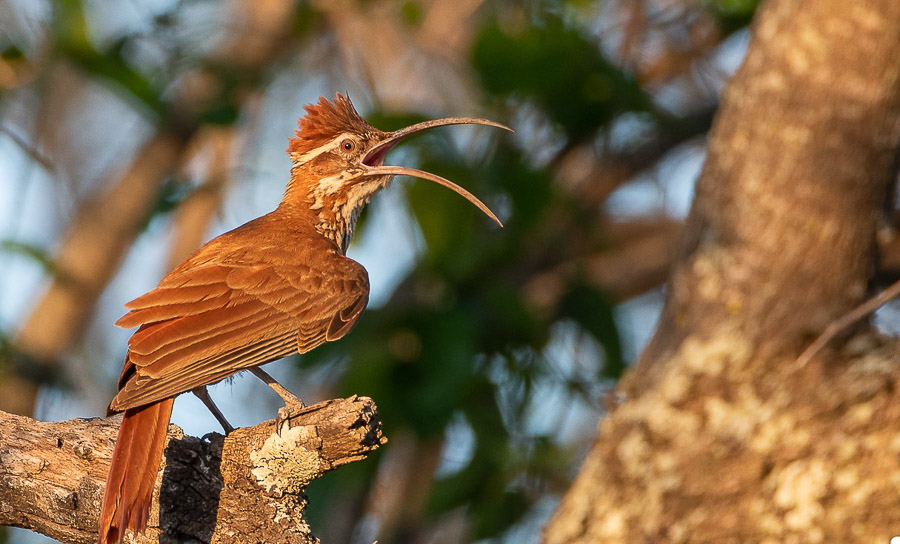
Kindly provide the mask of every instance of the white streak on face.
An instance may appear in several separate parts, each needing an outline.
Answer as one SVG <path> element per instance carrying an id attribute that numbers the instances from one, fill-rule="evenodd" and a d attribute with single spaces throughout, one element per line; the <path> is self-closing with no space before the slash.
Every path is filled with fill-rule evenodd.
<path id="1" fill-rule="evenodd" d="M 323 208 L 325 197 L 333 194 L 339 190 L 343 185 L 345 181 L 351 177 L 347 172 L 343 172 L 320 179 L 316 185 L 312 187 L 313 204 L 311 205 L 311 209 L 318 210 Z M 295 153 L 291 156 L 294 166 L 308 162 L 321 155 L 338 147 L 343 140 L 351 136 L 349 133 L 341 133 L 326 143 L 318 147 L 299 155 Z"/>
<path id="2" fill-rule="evenodd" d="M 320 179 L 318 183 L 318 190 L 324 194 L 329 195 L 337 191 L 343 184 L 343 182 L 348 178 L 347 172 L 341 172 L 341 173 L 323 178 Z"/>
<path id="3" fill-rule="evenodd" d="M 299 155 L 295 153 L 290 157 L 294 165 L 305 163 L 330 150 L 338 146 L 342 140 L 350 136 L 350 133 L 341 133 L 333 139 L 318 147 Z"/>
<path id="4" fill-rule="evenodd" d="M 324 204 L 325 198 L 337 192 L 343 186 L 345 181 L 353 177 L 352 175 L 346 172 L 341 173 L 321 178 L 318 182 L 312 189 L 313 203 L 311 208 L 315 210 L 323 208 Z"/>

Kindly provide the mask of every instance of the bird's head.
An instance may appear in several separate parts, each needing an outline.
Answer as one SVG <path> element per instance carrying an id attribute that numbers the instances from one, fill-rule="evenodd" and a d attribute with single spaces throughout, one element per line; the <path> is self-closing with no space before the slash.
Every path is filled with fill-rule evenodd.
<path id="1" fill-rule="evenodd" d="M 358 114 L 349 99 L 338 93 L 333 102 L 320 97 L 319 103 L 305 106 L 306 115 L 300 119 L 296 137 L 291 139 L 288 149 L 293 165 L 291 181 L 284 201 L 300 202 L 317 212 L 318 219 L 317 229 L 336 243 L 342 251 L 346 251 L 358 214 L 377 191 L 387 186 L 395 175 L 406 175 L 436 182 L 456 192 L 468 200 L 499 224 L 499 220 L 487 206 L 466 190 L 451 181 L 431 173 L 411 168 L 383 165 L 385 155 L 397 144 L 409 136 L 434 127 L 458 124 L 480 124 L 512 130 L 503 125 L 486 119 L 456 117 L 426 121 L 392 132 L 384 132 L 372 126 Z"/>

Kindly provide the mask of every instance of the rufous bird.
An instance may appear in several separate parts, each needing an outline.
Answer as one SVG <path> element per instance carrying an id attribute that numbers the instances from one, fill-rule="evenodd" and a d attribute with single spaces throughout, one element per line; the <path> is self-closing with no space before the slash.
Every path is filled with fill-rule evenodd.
<path id="1" fill-rule="evenodd" d="M 128 353 L 109 412 L 125 412 L 112 458 L 99 520 L 99 543 L 120 543 L 127 531 L 143 532 L 147 525 L 152 494 L 162 456 L 175 396 L 192 390 L 206 403 L 227 430 L 231 429 L 207 395 L 204 387 L 248 369 L 274 388 L 291 408 L 303 404 L 258 367 L 291 354 L 307 352 L 326 342 L 340 339 L 354 327 L 368 301 L 369 285 L 366 269 L 345 255 L 359 214 L 376 192 L 388 186 L 396 174 L 431 180 L 458 192 L 499 224 L 497 217 L 471 193 L 440 176 L 416 169 L 383 165 L 385 154 L 404 138 L 434 127 L 458 124 L 482 124 L 511 130 L 501 124 L 478 118 L 446 118 L 419 123 L 390 133 L 375 129 L 358 114 L 348 98 L 338 94 L 333 102 L 321 98 L 317 104 L 307 106 L 287 150 L 293 163 L 290 181 L 277 209 L 211 240 L 161 280 L 157 287 L 125 305 L 129 311 L 115 325 L 126 328 L 139 327 L 128 342 Z M 280 411 L 275 427 L 280 431 L 284 411 Z"/>

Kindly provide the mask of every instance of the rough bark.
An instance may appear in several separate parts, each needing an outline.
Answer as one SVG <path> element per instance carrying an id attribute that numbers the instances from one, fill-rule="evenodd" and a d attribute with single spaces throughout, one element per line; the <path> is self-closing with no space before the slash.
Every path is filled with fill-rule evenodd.
<path id="1" fill-rule="evenodd" d="M 309 482 L 338 467 L 365 457 L 385 442 L 373 400 L 356 396 L 346 399 L 330 400 L 308 407 L 291 415 L 291 429 L 284 428 L 280 436 L 275 433 L 272 419 L 254 427 L 237 429 L 227 437 L 212 433 L 202 438 L 185 436 L 177 426 L 171 424 L 164 462 L 158 476 L 147 534 L 133 542 L 294 543 L 317 542 L 303 516 L 307 500 L 304 491 Z M 120 418 L 71 420 L 56 423 L 40 422 L 29 418 L 0 412 L 0 524 L 28 528 L 64 542 L 89 544 L 96 541 L 97 518 Z"/>
<path id="2" fill-rule="evenodd" d="M 578 477 L 545 530 L 544 542 L 887 542 L 900 528 L 900 372 L 896 364 L 900 344 L 864 327 L 841 339 L 802 369 L 794 361 L 800 351 L 831 322 L 861 302 L 874 273 L 876 228 L 897 171 L 900 131 L 900 4 L 892 0 L 859 2 L 771 0 L 759 12 L 746 61 L 727 88 L 710 139 L 708 153 L 658 329 L 637 367 L 622 380 L 620 403 L 600 425 L 599 435 Z"/>

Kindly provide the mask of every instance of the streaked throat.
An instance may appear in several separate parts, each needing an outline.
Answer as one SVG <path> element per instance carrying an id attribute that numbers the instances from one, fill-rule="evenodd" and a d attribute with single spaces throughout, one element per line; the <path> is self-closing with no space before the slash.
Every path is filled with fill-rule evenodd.
<path id="1" fill-rule="evenodd" d="M 393 176 L 379 176 L 366 181 L 338 187 L 335 181 L 325 177 L 314 189 L 311 196 L 313 201 L 311 208 L 317 212 L 318 221 L 315 227 L 317 232 L 330 240 L 345 254 L 351 242 L 356 224 L 365 205 L 369 203 L 376 192 L 390 184 Z"/>

